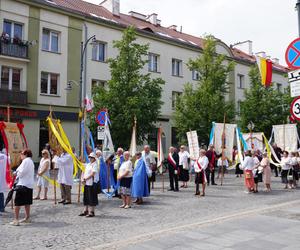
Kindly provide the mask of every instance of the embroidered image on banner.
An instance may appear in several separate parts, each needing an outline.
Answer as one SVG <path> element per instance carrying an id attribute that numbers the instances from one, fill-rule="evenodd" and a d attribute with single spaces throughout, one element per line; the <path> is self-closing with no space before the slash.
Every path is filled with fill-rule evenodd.
<path id="1" fill-rule="evenodd" d="M 6 136 L 8 145 L 8 151 L 10 158 L 11 162 L 10 166 L 12 167 L 10 168 L 16 168 L 21 162 L 20 153 L 25 147 L 24 143 L 23 143 L 19 128 L 18 127 L 16 123 L 6 123 L 5 121 L 4 125 L 5 124 L 4 132 Z"/>
<path id="2" fill-rule="evenodd" d="M 198 159 L 199 157 L 199 144 L 198 140 L 197 131 L 190 131 L 192 132 L 187 132 L 187 136 L 189 149 L 189 154 L 190 152 L 191 157 Z"/>
<path id="3" fill-rule="evenodd" d="M 248 149 L 255 150 L 260 150 L 262 153 L 264 148 L 263 139 L 263 133 L 259 132 L 254 132 L 256 133 L 243 133 L 243 137 L 247 144 L 248 148 Z"/>
<path id="4" fill-rule="evenodd" d="M 296 124 L 285 124 L 283 125 L 273 125 L 274 137 L 274 141 L 277 145 L 279 147 L 283 150 L 287 150 L 288 152 L 297 151 L 297 139 L 298 137 Z"/>

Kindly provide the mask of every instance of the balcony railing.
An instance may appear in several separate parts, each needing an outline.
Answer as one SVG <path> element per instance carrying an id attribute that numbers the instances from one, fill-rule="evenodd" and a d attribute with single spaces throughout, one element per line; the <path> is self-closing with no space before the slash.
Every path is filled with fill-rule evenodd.
<path id="1" fill-rule="evenodd" d="M 27 92 L 23 91 L 16 91 L 4 89 L 0 89 L 0 104 L 5 105 L 9 104 L 16 105 L 27 105 Z"/>
<path id="2" fill-rule="evenodd" d="M 17 58 L 28 59 L 28 43 L 20 40 L 10 39 L 1 39 L 0 44 L 0 54 L 6 56 L 15 57 Z"/>

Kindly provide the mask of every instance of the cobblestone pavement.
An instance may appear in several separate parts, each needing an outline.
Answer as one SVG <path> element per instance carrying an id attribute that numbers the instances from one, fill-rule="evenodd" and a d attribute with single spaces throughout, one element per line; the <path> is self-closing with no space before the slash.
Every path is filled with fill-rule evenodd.
<path id="1" fill-rule="evenodd" d="M 194 197 L 194 184 L 190 182 L 189 187 L 178 192 L 170 192 L 166 191 L 168 184 L 166 179 L 165 186 L 165 192 L 162 192 L 162 183 L 159 177 L 151 196 L 146 199 L 144 205 L 135 205 L 130 209 L 120 209 L 121 200 L 117 199 L 107 199 L 101 194 L 100 203 L 96 210 L 96 217 L 92 218 L 78 217 L 83 205 L 75 203 L 66 206 L 53 204 L 53 200 L 43 201 L 34 201 L 32 208 L 32 219 L 33 223 L 16 227 L 7 224 L 13 219 L 13 214 L 10 208 L 0 216 L 0 249 L 121 249 L 226 249 L 222 246 L 227 246 L 227 249 L 241 249 L 243 240 L 251 242 L 257 235 L 250 230 L 256 230 L 256 224 L 251 222 L 258 220 L 257 225 L 268 225 L 259 231 L 272 230 L 272 225 L 282 225 L 282 229 L 287 229 L 289 222 L 295 228 L 294 232 L 300 234 L 300 212 L 287 210 L 294 208 L 300 208 L 299 190 L 284 190 L 279 178 L 272 178 L 272 185 L 273 189 L 271 193 L 245 194 L 243 184 L 243 178 L 237 178 L 232 174 L 227 174 L 223 186 L 208 186 L 205 197 Z M 274 242 L 279 239 L 279 234 L 269 235 L 269 240 L 260 239 L 262 246 L 268 244 L 275 237 Z M 77 200 L 77 187 L 73 187 L 73 201 Z M 215 238 L 218 234 L 227 236 L 227 238 L 218 237 L 219 241 Z M 228 241 L 236 244 L 229 247 Z M 260 183 L 261 191 L 264 184 Z M 281 220 L 282 224 L 275 224 Z M 289 243 L 294 247 L 294 242 Z M 205 238 L 204 242 L 198 243 Z"/>

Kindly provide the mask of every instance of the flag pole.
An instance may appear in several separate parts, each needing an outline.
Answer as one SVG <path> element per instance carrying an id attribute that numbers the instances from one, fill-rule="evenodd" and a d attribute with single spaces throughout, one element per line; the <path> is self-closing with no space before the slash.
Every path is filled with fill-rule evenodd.
<path id="1" fill-rule="evenodd" d="M 54 203 L 55 205 L 57 204 L 57 200 L 56 185 L 56 171 L 57 170 L 53 169 L 53 173 L 54 187 L 53 186 L 54 190 Z M 49 118 L 52 119 L 52 111 L 53 113 L 52 108 L 52 107 L 50 104 L 49 109 Z M 49 140 L 50 138 L 50 130 L 48 131 L 49 133 Z"/>
<path id="2" fill-rule="evenodd" d="M 222 138 L 222 159 L 221 174 L 221 186 L 223 185 L 224 171 L 224 166 L 223 168 L 224 164 L 225 150 L 226 145 L 225 136 L 226 120 L 226 113 L 224 113 L 223 129 Z"/>
<path id="3" fill-rule="evenodd" d="M 80 149 L 81 147 L 80 153 L 80 157 L 81 161 L 83 161 L 83 157 L 84 143 L 84 138 L 81 138 L 83 137 L 82 130 L 81 121 L 80 123 L 80 139 L 81 137 L 80 141 L 81 142 Z M 78 195 L 77 200 L 78 204 L 80 204 L 81 188 L 81 178 L 83 173 L 82 170 L 80 175 L 79 173 L 80 179 L 79 177 L 78 191 Z M 83 113 L 83 123 L 85 126 L 86 116 L 86 111 L 84 108 Z M 80 169 L 79 170 L 80 172 Z"/>

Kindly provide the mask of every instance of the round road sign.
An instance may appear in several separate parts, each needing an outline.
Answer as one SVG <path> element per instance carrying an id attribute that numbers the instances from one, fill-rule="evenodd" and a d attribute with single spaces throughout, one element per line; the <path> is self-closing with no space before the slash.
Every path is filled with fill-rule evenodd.
<path id="1" fill-rule="evenodd" d="M 107 110 L 105 109 L 101 109 L 98 113 L 96 117 L 96 122 L 101 126 L 105 126 L 106 114 Z"/>
<path id="2" fill-rule="evenodd" d="M 293 69 L 300 69 L 300 38 L 298 38 L 296 39 L 290 43 L 286 51 L 285 56 L 286 62 L 289 67 Z"/>
<path id="3" fill-rule="evenodd" d="M 296 120 L 300 121 L 300 97 L 298 97 L 294 99 L 292 103 L 290 108 L 290 112 L 293 118 Z"/>

